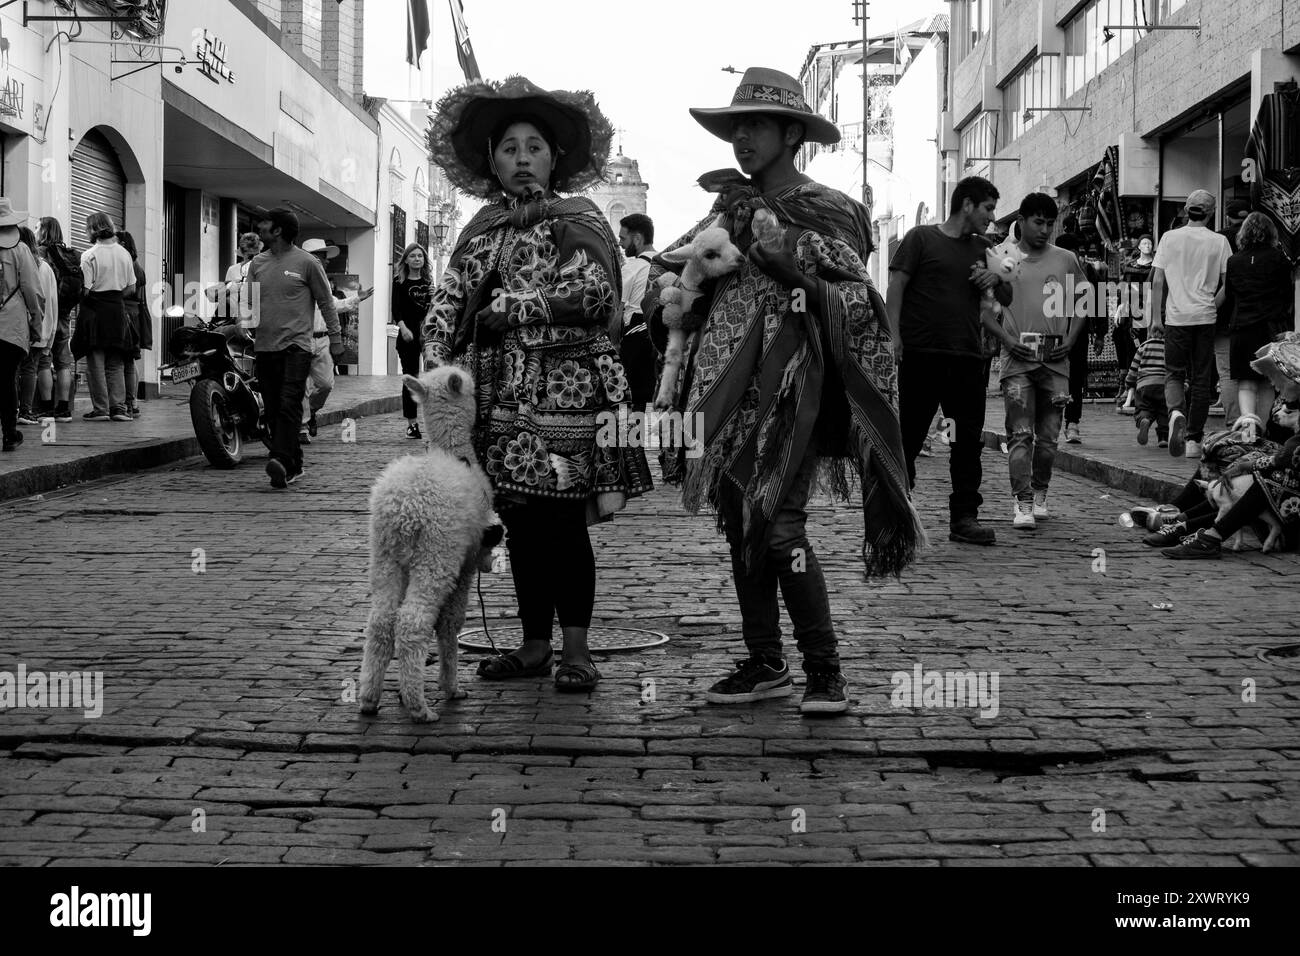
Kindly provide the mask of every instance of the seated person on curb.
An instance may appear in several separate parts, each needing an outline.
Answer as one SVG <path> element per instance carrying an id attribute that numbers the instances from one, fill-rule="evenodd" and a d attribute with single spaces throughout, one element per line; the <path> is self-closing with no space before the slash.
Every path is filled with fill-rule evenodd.
<path id="1" fill-rule="evenodd" d="M 1163 548 L 1163 554 L 1174 559 L 1219 558 L 1224 540 L 1262 517 L 1293 533 L 1300 511 L 1300 341 L 1292 340 L 1261 350 L 1261 359 L 1253 363 L 1262 373 L 1267 366 L 1269 375 L 1282 394 L 1274 417 L 1295 433 L 1282 447 L 1261 438 L 1247 444 L 1243 428 L 1211 436 L 1205 447 L 1206 457 L 1194 478 L 1173 503 L 1181 510 L 1176 523 L 1166 531 L 1145 537 L 1144 544 Z M 1221 518 L 1215 520 L 1219 509 L 1206 499 L 1203 481 L 1218 479 L 1226 482 L 1247 475 L 1254 477 L 1248 487 L 1235 489 L 1241 496 Z"/>

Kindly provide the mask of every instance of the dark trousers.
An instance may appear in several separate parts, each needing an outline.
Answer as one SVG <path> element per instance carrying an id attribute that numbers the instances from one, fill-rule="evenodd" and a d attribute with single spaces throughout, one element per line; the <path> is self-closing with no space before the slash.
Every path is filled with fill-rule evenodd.
<path id="1" fill-rule="evenodd" d="M 724 480 L 719 503 L 731 557 L 733 577 L 742 619 L 742 635 L 751 657 L 783 658 L 778 588 L 793 626 L 793 633 L 806 670 L 809 665 L 839 667 L 839 659 L 824 576 L 806 534 L 806 505 L 816 473 L 817 457 L 810 454 L 805 460 L 796 479 L 769 529 L 769 541 L 766 559 L 756 574 L 749 573 L 743 558 L 743 498 L 734 485 Z"/>
<path id="2" fill-rule="evenodd" d="M 950 442 L 950 472 L 952 487 L 949 503 L 951 518 L 976 515 L 983 500 L 979 490 L 982 480 L 981 456 L 987 385 L 986 365 L 981 357 L 908 352 L 900 366 L 900 408 L 902 436 L 910 483 L 914 488 L 916 476 L 915 463 L 938 409 L 942 408 L 944 416 L 953 420 Z"/>
<path id="3" fill-rule="evenodd" d="M 1088 358 L 1089 336 L 1086 329 L 1076 342 L 1069 356 L 1069 382 L 1070 402 L 1065 411 L 1064 420 L 1066 424 L 1079 424 L 1082 416 L 1083 402 L 1086 390 L 1089 367 Z"/>
<path id="4" fill-rule="evenodd" d="M 421 372 L 421 351 L 418 340 L 408 346 L 399 339 L 397 350 L 401 371 L 417 378 Z M 403 385 L 401 394 L 403 417 L 408 420 L 418 419 L 418 407 L 407 388 Z"/>
<path id="5" fill-rule="evenodd" d="M 1168 439 L 1168 412 L 1165 402 L 1164 386 L 1157 384 L 1151 384 L 1136 389 L 1136 423 L 1140 428 L 1143 420 L 1150 420 L 1155 423 L 1158 440 Z"/>
<path id="6" fill-rule="evenodd" d="M 628 402 L 632 411 L 643 411 L 647 405 L 653 402 L 655 395 L 656 363 L 656 352 L 650 340 L 648 331 L 644 330 L 633 334 L 624 336 L 620 345 L 621 357 L 628 383 Z"/>
<path id="7" fill-rule="evenodd" d="M 1116 351 L 1117 364 L 1120 371 L 1121 383 L 1130 366 L 1137 350 L 1137 345 L 1134 340 L 1131 325 L 1127 324 L 1117 327 L 1111 332 Z"/>
<path id="8" fill-rule="evenodd" d="M 18 370 L 24 359 L 26 352 L 10 342 L 0 341 L 0 426 L 5 437 L 13 435 L 17 429 L 18 405 Z"/>
<path id="9" fill-rule="evenodd" d="M 299 441 L 303 404 L 312 358 L 312 353 L 295 345 L 282 350 L 256 353 L 255 367 L 258 384 L 264 401 L 266 418 L 272 439 L 270 457 L 279 460 L 291 475 L 302 469 L 302 456 Z"/>
<path id="10" fill-rule="evenodd" d="M 590 627 L 595 597 L 595 560 L 586 522 L 586 503 L 533 498 L 526 503 L 503 508 L 500 515 L 507 529 L 507 545 L 524 639 L 551 642 L 553 622 L 558 615 L 560 627 Z"/>
<path id="11" fill-rule="evenodd" d="M 1214 377 L 1216 362 L 1214 345 L 1215 328 L 1212 323 L 1194 326 L 1165 326 L 1166 403 L 1170 414 L 1177 410 L 1187 416 L 1186 439 L 1199 442 L 1202 438 L 1210 404 L 1213 400 Z"/>

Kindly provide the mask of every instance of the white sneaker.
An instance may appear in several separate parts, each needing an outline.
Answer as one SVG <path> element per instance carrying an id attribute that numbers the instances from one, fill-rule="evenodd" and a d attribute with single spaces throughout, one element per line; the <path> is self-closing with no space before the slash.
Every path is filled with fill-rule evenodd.
<path id="1" fill-rule="evenodd" d="M 1032 514 L 1033 518 L 1038 519 L 1046 519 L 1049 515 L 1047 504 L 1047 490 L 1034 491 Z"/>
<path id="2" fill-rule="evenodd" d="M 1169 438 L 1168 447 L 1170 455 L 1174 457 L 1184 457 L 1186 446 L 1185 434 L 1186 430 L 1186 419 L 1184 413 L 1176 410 L 1170 414 L 1169 425 Z"/>
<path id="3" fill-rule="evenodd" d="M 1033 530 L 1037 526 L 1034 514 L 1034 502 L 1016 500 L 1013 521 L 1013 528 L 1021 530 Z"/>
<path id="4" fill-rule="evenodd" d="M 1065 432 L 1065 439 L 1067 443 L 1077 444 L 1082 442 L 1078 423 L 1071 423 L 1066 425 Z"/>
<path id="5" fill-rule="evenodd" d="M 1187 440 L 1185 446 L 1185 457 L 1189 459 L 1201 459 L 1202 455 L 1202 443 L 1192 440 Z"/>

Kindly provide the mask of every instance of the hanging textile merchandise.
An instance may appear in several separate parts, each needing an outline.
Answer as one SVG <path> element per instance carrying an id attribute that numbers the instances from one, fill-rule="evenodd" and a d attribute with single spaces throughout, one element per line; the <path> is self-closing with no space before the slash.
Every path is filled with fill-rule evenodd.
<path id="1" fill-rule="evenodd" d="M 1113 251 L 1125 237 L 1125 223 L 1120 207 L 1118 188 L 1118 147 L 1108 146 L 1094 176 L 1092 184 L 1091 200 L 1095 210 L 1095 222 L 1096 228 L 1107 250 Z"/>
<path id="2" fill-rule="evenodd" d="M 1264 95 L 1246 147 L 1244 176 L 1251 184 L 1251 200 L 1255 209 L 1266 214 L 1275 223 L 1283 251 L 1294 261 L 1300 253 L 1300 88 L 1293 84 L 1276 92 Z"/>

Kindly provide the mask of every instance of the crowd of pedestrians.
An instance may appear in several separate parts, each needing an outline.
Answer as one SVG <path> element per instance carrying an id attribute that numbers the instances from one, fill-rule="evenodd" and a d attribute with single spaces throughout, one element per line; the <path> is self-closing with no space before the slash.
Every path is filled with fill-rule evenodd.
<path id="1" fill-rule="evenodd" d="M 87 218 L 86 229 L 94 245 L 79 254 L 66 244 L 59 220 L 43 216 L 35 233 L 27 226 L 28 214 L 14 210 L 9 199 L 0 198 L 0 425 L 3 429 L 3 451 L 12 453 L 25 439 L 18 425 L 36 426 L 44 419 L 70 423 L 76 386 L 75 363 L 84 359 L 91 409 L 82 416 L 86 421 L 124 423 L 139 417 L 137 361 L 143 349 L 152 348 L 152 326 L 143 295 L 144 275 L 131 234 L 120 230 L 108 215 L 96 212 Z"/>

